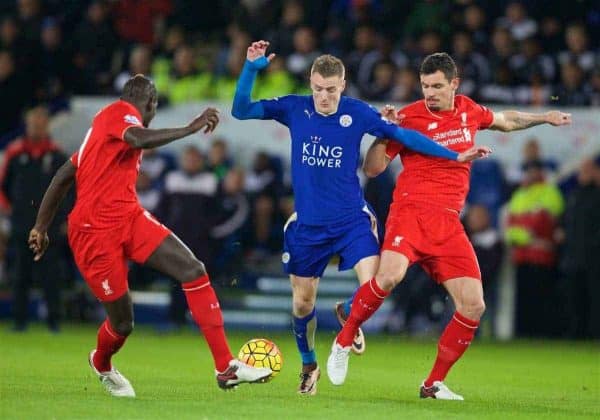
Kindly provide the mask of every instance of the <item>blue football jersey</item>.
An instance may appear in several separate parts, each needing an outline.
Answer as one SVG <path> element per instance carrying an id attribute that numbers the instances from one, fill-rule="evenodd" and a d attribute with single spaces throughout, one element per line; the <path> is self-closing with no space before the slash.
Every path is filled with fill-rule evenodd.
<path id="1" fill-rule="evenodd" d="M 263 119 L 273 119 L 288 127 L 291 135 L 291 156 L 292 182 L 295 198 L 295 205 L 299 222 L 310 225 L 322 225 L 342 223 L 360 215 L 365 202 L 357 173 L 360 157 L 360 144 L 364 134 L 368 133 L 376 137 L 392 138 L 396 127 L 385 120 L 374 108 L 362 101 L 353 98 L 342 96 L 337 112 L 331 115 L 325 116 L 316 112 L 312 96 L 289 95 L 269 100 L 261 100 L 264 110 Z"/>

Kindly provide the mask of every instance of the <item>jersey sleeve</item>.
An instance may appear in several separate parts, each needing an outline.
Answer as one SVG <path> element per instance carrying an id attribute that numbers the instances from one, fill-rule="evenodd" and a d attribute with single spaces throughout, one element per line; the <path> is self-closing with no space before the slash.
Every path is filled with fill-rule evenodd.
<path id="1" fill-rule="evenodd" d="M 139 117 L 136 112 L 129 108 L 124 106 L 119 106 L 114 109 L 106 122 L 106 130 L 110 136 L 124 140 L 124 135 L 126 130 L 131 127 L 144 127 Z"/>
<path id="2" fill-rule="evenodd" d="M 289 117 L 292 110 L 297 101 L 298 97 L 294 95 L 286 95 L 288 96 L 277 97 L 270 99 L 266 99 L 260 100 L 264 110 L 263 119 L 273 119 L 288 127 L 289 123 Z"/>
<path id="3" fill-rule="evenodd" d="M 479 124 L 479 129 L 481 130 L 489 128 L 492 124 L 494 119 L 493 112 L 488 108 L 484 106 L 479 104 L 475 104 L 476 114 L 478 118 Z"/>

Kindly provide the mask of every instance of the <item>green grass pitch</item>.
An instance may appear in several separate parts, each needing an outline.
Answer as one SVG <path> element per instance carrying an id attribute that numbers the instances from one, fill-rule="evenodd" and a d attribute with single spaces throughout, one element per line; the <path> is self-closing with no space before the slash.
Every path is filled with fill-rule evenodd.
<path id="1" fill-rule="evenodd" d="M 465 396 L 466 402 L 423 400 L 418 399 L 418 386 L 429 370 L 436 350 L 436 339 L 417 340 L 395 336 L 367 336 L 366 355 L 351 358 L 348 379 L 343 387 L 334 387 L 328 381 L 324 366 L 334 332 L 322 333 L 317 337 L 317 353 L 323 370 L 316 397 L 297 396 L 299 361 L 291 333 L 267 334 L 259 332 L 235 332 L 230 334 L 230 342 L 234 352 L 249 338 L 265 336 L 278 344 L 284 356 L 283 371 L 272 382 L 260 385 L 244 385 L 234 391 L 224 392 L 217 388 L 210 356 L 203 339 L 192 331 L 169 335 L 157 335 L 151 329 L 140 328 L 135 331 L 124 348 L 114 359 L 115 365 L 130 379 L 138 395 L 137 399 L 116 399 L 107 395 L 87 365 L 87 353 L 95 343 L 95 329 L 87 326 L 66 326 L 61 334 L 53 336 L 41 327 L 34 327 L 25 334 L 8 333 L 8 325 L 0 324 L 0 419 L 91 418 L 138 419 L 245 419 L 249 420 L 305 418 L 342 419 L 503 418 L 600 418 L 600 346 L 596 343 L 521 341 L 506 343 L 475 342 L 446 380 L 451 389 Z"/>

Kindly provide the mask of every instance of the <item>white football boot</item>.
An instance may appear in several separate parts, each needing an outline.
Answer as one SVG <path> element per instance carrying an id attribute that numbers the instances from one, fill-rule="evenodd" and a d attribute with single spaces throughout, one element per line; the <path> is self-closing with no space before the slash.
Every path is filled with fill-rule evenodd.
<path id="1" fill-rule="evenodd" d="M 135 392 L 129 381 L 113 366 L 111 371 L 101 372 L 97 370 L 93 363 L 93 357 L 97 350 L 93 349 L 89 355 L 89 365 L 107 391 L 113 396 L 118 397 L 136 397 Z"/>
<path id="2" fill-rule="evenodd" d="M 229 363 L 229 367 L 223 372 L 216 372 L 216 377 L 219 387 L 223 389 L 231 389 L 242 383 L 264 383 L 268 381 L 273 372 L 270 368 L 263 367 L 259 368 L 250 366 L 237 359 L 232 359 Z"/>
<path id="3" fill-rule="evenodd" d="M 342 385 L 345 381 L 347 375 L 349 358 L 351 346 L 343 347 L 337 343 L 337 336 L 334 340 L 331 351 L 327 361 L 327 373 L 330 380 L 333 385 Z"/>
<path id="4" fill-rule="evenodd" d="M 420 398 L 430 398 L 444 400 L 458 400 L 462 401 L 464 400 L 463 396 L 457 394 L 451 391 L 443 382 L 439 381 L 435 381 L 431 387 L 425 387 L 424 382 L 421 384 L 420 391 Z"/>

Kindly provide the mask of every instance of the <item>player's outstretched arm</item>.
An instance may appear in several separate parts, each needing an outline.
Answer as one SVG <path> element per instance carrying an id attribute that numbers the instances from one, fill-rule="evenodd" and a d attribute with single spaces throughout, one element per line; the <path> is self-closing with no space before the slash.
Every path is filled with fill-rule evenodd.
<path id="1" fill-rule="evenodd" d="M 399 127 L 393 127 L 393 130 L 388 137 L 400 142 L 410 149 L 423 154 L 455 161 L 462 162 L 462 163 L 485 157 L 491 153 L 490 149 L 484 146 L 476 146 L 462 153 L 458 153 L 442 146 L 431 140 L 422 134 L 416 131 Z"/>
<path id="2" fill-rule="evenodd" d="M 258 71 L 268 66 L 269 62 L 274 58 L 275 54 L 270 54 L 268 57 L 264 55 L 270 43 L 262 40 L 254 42 L 248 47 L 246 61 L 237 83 L 231 114 L 238 119 L 261 119 L 264 115 L 264 110 L 261 102 L 251 102 L 251 96 L 252 89 Z"/>
<path id="3" fill-rule="evenodd" d="M 177 128 L 157 129 L 151 129 L 143 127 L 133 126 L 125 131 L 124 139 L 131 147 L 146 149 L 159 147 L 197 132 L 203 129 L 205 134 L 213 131 L 219 123 L 219 111 L 214 108 L 207 108 L 204 112 L 196 117 L 186 126 Z"/>
<path id="4" fill-rule="evenodd" d="M 499 112 L 493 113 L 494 119 L 489 129 L 507 132 L 524 129 L 543 124 L 549 124 L 555 126 L 559 126 L 568 125 L 572 122 L 570 113 L 565 113 L 558 111 L 550 111 L 543 113 L 528 113 L 511 110 Z"/>
<path id="5" fill-rule="evenodd" d="M 41 258 L 48 246 L 49 242 L 47 231 L 55 216 L 57 210 L 74 182 L 76 169 L 69 159 L 58 170 L 45 193 L 37 213 L 36 221 L 34 226 L 30 232 L 28 241 L 29 247 L 34 254 L 34 260 L 37 261 Z"/>

